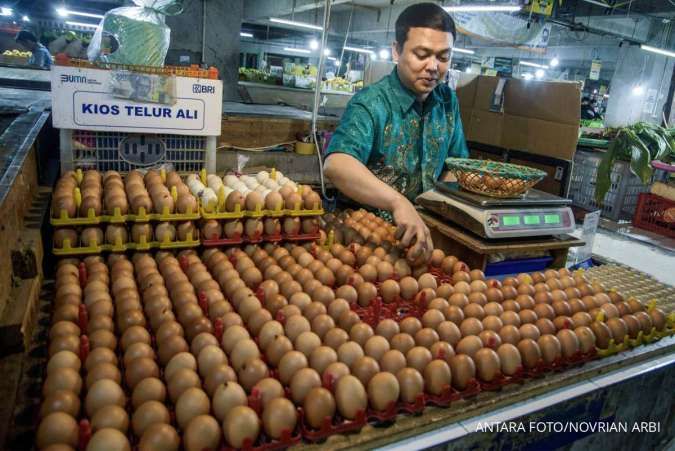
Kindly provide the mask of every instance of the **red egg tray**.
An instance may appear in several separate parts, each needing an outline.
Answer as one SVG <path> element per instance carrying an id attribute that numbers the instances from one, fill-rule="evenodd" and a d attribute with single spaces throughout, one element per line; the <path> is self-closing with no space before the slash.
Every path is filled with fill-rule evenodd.
<path id="1" fill-rule="evenodd" d="M 355 420 L 346 420 L 336 414 L 333 418 L 329 417 L 325 417 L 319 430 L 313 429 L 306 421 L 302 409 L 300 409 L 300 430 L 305 440 L 315 443 L 325 441 L 330 435 L 358 432 L 367 424 L 367 418 L 365 409 L 358 411 Z"/>

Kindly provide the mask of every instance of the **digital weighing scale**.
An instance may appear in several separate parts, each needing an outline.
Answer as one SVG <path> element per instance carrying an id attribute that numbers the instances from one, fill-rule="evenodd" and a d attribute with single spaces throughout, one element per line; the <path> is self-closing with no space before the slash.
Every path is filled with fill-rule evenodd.
<path id="1" fill-rule="evenodd" d="M 533 188 L 518 198 L 495 198 L 482 195 L 462 189 L 457 183 L 438 181 L 434 189 L 417 196 L 416 200 L 418 204 L 458 224 L 480 236 L 491 239 L 557 235 L 573 232 L 575 228 L 574 216 L 570 207 L 571 201 Z"/>

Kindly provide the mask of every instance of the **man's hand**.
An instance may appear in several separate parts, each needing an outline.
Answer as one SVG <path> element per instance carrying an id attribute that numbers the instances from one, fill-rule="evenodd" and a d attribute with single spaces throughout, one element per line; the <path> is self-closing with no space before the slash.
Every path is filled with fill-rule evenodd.
<path id="1" fill-rule="evenodd" d="M 410 260 L 419 261 L 423 259 L 427 262 L 430 257 L 433 247 L 429 229 L 420 217 L 412 203 L 402 195 L 392 210 L 394 221 L 398 227 L 396 235 L 396 238 L 400 240 L 402 246 L 405 247 L 413 246 L 408 255 Z"/>

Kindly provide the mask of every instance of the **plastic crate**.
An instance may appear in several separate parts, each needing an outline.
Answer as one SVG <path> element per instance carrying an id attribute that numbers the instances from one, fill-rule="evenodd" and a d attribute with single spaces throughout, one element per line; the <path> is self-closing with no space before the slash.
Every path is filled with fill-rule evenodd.
<path id="1" fill-rule="evenodd" d="M 545 257 L 524 259 L 509 260 L 493 263 L 487 263 L 484 273 L 487 276 L 502 276 L 527 272 L 542 271 L 549 267 L 553 260 L 549 255 Z"/>
<path id="2" fill-rule="evenodd" d="M 597 176 L 597 172 L 602 156 L 594 153 L 578 151 L 575 155 L 571 178 L 570 188 L 568 197 L 573 200 L 573 205 L 591 211 L 600 209 L 602 216 L 616 221 L 620 219 L 631 219 L 635 211 L 640 193 L 648 191 L 650 185 L 643 184 L 639 178 L 632 173 L 627 162 L 619 161 L 615 163 L 610 175 L 611 183 L 601 207 L 595 200 L 595 191 Z"/>
<path id="3" fill-rule="evenodd" d="M 197 136 L 162 134 L 138 134 L 123 132 L 110 132 L 60 129 L 61 172 L 78 168 L 85 169 L 96 169 L 100 171 L 114 170 L 123 173 L 160 164 L 172 164 L 174 169 L 180 173 L 197 172 L 204 168 L 210 173 L 215 173 L 216 151 L 216 136 Z"/>
<path id="4" fill-rule="evenodd" d="M 671 238 L 675 238 L 675 202 L 657 195 L 649 193 L 643 193 L 639 195 L 639 199 L 633 220 L 633 226 L 643 229 Z"/>

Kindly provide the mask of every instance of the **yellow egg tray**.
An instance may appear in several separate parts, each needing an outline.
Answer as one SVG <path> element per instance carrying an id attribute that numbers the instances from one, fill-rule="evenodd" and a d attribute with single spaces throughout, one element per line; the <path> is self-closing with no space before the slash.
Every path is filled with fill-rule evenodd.
<path id="1" fill-rule="evenodd" d="M 191 239 L 183 241 L 178 240 L 172 241 L 168 240 L 162 241 L 147 241 L 143 235 L 138 243 L 133 242 L 123 243 L 119 240 L 114 244 L 99 244 L 95 242 L 88 246 L 72 247 L 69 239 L 64 239 L 62 248 L 53 248 L 54 255 L 61 256 L 91 255 L 106 252 L 124 252 L 128 250 L 144 251 L 154 249 L 180 249 L 197 247 L 201 245 L 200 239 Z"/>

